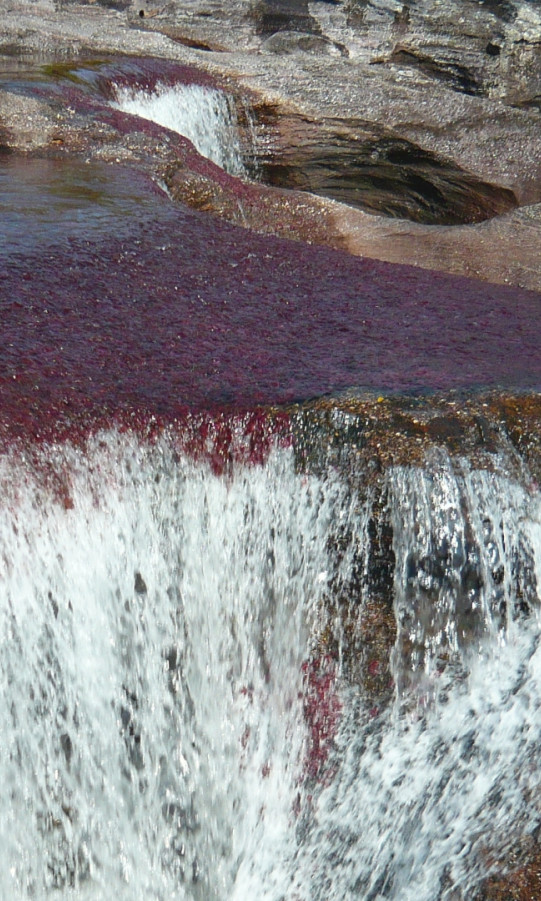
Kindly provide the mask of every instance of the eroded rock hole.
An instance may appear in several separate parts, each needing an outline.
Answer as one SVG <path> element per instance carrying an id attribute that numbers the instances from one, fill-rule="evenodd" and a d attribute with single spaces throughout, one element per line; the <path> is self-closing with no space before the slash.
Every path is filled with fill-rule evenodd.
<path id="1" fill-rule="evenodd" d="M 156 80 L 150 88 L 142 84 L 120 82 L 112 84 L 113 104 L 117 109 L 152 121 L 188 138 L 197 150 L 232 175 L 255 180 L 274 187 L 298 190 L 329 198 L 368 212 L 427 224 L 454 225 L 475 223 L 489 219 L 515 208 L 518 202 L 512 190 L 483 181 L 450 161 L 391 132 L 359 120 L 337 118 L 318 120 L 287 112 L 275 106 L 252 104 L 243 97 L 234 97 L 217 88 L 196 84 L 173 84 Z M 209 208 L 205 194 L 204 208 Z"/>
<path id="2" fill-rule="evenodd" d="M 330 198 L 360 209 L 391 217 L 403 218 L 428 224 L 455 225 L 484 221 L 517 207 L 515 194 L 510 190 L 481 180 L 447 160 L 397 136 L 385 132 L 377 133 L 366 124 L 337 119 L 320 123 L 266 109 L 258 111 L 256 161 L 261 180 L 272 186 L 299 190 Z"/>

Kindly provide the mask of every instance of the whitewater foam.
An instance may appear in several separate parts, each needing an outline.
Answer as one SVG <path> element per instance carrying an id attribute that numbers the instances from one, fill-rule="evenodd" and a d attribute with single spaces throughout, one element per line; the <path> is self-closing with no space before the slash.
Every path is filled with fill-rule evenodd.
<path id="1" fill-rule="evenodd" d="M 369 579 L 368 534 L 376 496 L 331 470 L 314 475 L 298 470 L 293 449 L 274 449 L 263 465 L 236 464 L 222 475 L 184 455 L 171 434 L 149 442 L 110 430 L 93 437 L 83 446 L 62 445 L 5 454 L 0 460 L 0 580 L 0 676 L 4 688 L 0 703 L 0 896 L 12 899 L 120 898 L 124 901 L 243 901 L 247 899 L 443 901 L 473 897 L 480 880 L 512 851 L 534 841 L 541 817 L 537 777 L 541 739 L 541 664 L 537 607 L 541 555 L 540 494 L 510 477 L 441 456 L 425 467 L 398 467 L 381 477 L 379 509 L 393 523 L 394 604 L 398 632 L 392 659 L 396 697 L 374 709 L 364 684 L 347 665 L 340 613 L 330 625 L 327 611 L 349 586 L 351 614 L 362 618 L 375 588 Z M 333 712 L 331 724 L 321 721 L 320 749 L 327 740 L 324 766 L 310 761 L 311 745 L 306 664 L 330 654 L 329 628 L 335 628 L 340 646 L 331 671 L 317 685 L 315 701 Z"/>
<path id="2" fill-rule="evenodd" d="M 247 171 L 244 166 L 237 119 L 234 106 L 225 93 L 216 89 L 198 85 L 179 85 L 170 86 L 160 83 L 151 91 L 133 87 L 117 86 L 115 92 L 117 98 L 110 104 L 115 108 L 154 122 L 180 134 L 189 139 L 201 155 L 205 156 L 232 175 L 245 176 Z"/>
<path id="3" fill-rule="evenodd" d="M 213 475 L 208 465 L 191 463 L 166 442 L 152 447 L 104 433 L 82 452 L 76 448 L 48 449 L 43 470 L 13 456 L 2 459 L 2 535 L 1 676 L 5 689 L 0 702 L 1 897 L 44 897 L 74 888 L 98 898 L 227 898 L 248 845 L 269 828 L 283 842 L 293 820 L 291 801 L 299 771 L 303 737 L 299 696 L 302 688 L 302 661 L 308 652 L 311 614 L 322 592 L 320 573 L 335 490 L 295 474 L 291 454 L 275 451 L 265 467 L 242 468 L 230 480 Z"/>

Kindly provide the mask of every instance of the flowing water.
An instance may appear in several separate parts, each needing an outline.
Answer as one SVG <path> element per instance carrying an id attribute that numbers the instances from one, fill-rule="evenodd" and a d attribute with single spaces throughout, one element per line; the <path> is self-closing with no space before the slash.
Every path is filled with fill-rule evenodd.
<path id="1" fill-rule="evenodd" d="M 153 90 L 147 90 L 136 87 L 116 86 L 113 107 L 159 124 L 188 138 L 202 156 L 207 157 L 230 174 L 239 176 L 246 175 L 243 159 L 234 105 L 223 92 L 213 88 L 197 85 L 180 85 L 169 86 L 159 82 Z"/>
<path id="2" fill-rule="evenodd" d="M 293 449 L 276 447 L 259 467 L 240 462 L 223 474 L 181 452 L 172 432 L 149 444 L 136 436 L 107 431 L 78 446 L 49 446 L 33 453 L 14 449 L 2 457 L 0 664 L 4 689 L 0 703 L 1 893 L 2 898 L 246 899 L 470 899 L 478 881 L 509 848 L 535 836 L 541 817 L 538 775 L 541 681 L 537 587 L 541 573 L 541 507 L 538 494 L 505 477 L 442 457 L 426 468 L 392 468 L 384 479 L 395 563 L 394 612 L 398 626 L 392 659 L 393 697 L 378 710 L 346 662 L 347 640 L 337 617 L 338 653 L 321 650 L 331 596 L 350 583 L 353 567 L 369 572 L 367 529 L 373 502 L 330 469 L 315 476 L 297 469 Z M 347 604 L 361 625 L 375 586 L 366 576 Z M 337 555 L 337 534 L 349 537 Z"/>
<path id="3" fill-rule="evenodd" d="M 265 467 L 238 470 L 230 479 L 213 476 L 208 467 L 179 456 L 167 441 L 153 447 L 104 433 L 84 450 L 50 448 L 47 462 L 49 481 L 16 454 L 2 460 L 2 682 L 6 686 L 1 705 L 2 829 L 3 897 L 47 897 L 53 889 L 85 885 L 99 898 L 106 889 L 126 898 L 227 898 L 251 843 L 270 832 L 265 861 L 273 856 L 272 837 L 281 845 L 293 822 L 292 802 L 302 770 L 302 669 L 317 604 L 323 589 L 329 519 L 340 488 L 295 474 L 290 453 L 273 453 Z M 51 468 L 69 483 L 69 504 L 51 489 Z"/>
<path id="4" fill-rule="evenodd" d="M 208 401 L 213 378 L 237 386 L 254 345 L 253 373 L 270 378 L 274 398 L 288 375 L 299 375 L 301 396 L 366 382 L 362 362 L 381 379 L 388 358 L 401 379 L 414 339 L 395 345 L 387 327 L 394 286 L 388 268 L 252 236 L 243 233 L 167 206 L 164 198 L 121 170 L 113 193 L 106 169 L 13 161 L 0 170 L 7 240 L 3 253 L 9 288 L 3 307 L 8 338 L 2 354 L 0 561 L 0 899 L 177 901 L 471 901 L 484 877 L 535 848 L 541 822 L 539 771 L 541 675 L 539 603 L 541 572 L 541 504 L 539 490 L 520 459 L 495 452 L 483 468 L 435 449 L 423 464 L 371 471 L 354 455 L 355 422 L 340 435 L 344 444 L 354 438 L 347 466 L 326 452 L 330 436 L 323 434 L 317 467 L 292 435 L 243 450 L 248 432 L 225 431 L 239 452 L 218 466 L 208 428 L 196 454 L 182 430 L 175 400 Z M 434 277 L 429 300 L 416 272 L 403 270 L 397 307 L 405 336 L 420 323 L 420 359 L 435 345 L 420 314 L 436 328 L 446 367 L 452 365 L 444 327 L 457 331 L 464 317 L 444 279 Z M 509 313 L 504 289 L 491 289 L 496 348 L 512 330 L 507 318 L 502 339 L 496 309 Z M 360 315 L 375 318 L 381 305 L 381 331 L 344 332 Z M 144 405 L 155 429 L 125 429 L 126 416 Z M 517 299 L 514 323 L 532 323 L 534 296 Z M 328 359 L 355 345 L 362 357 L 328 372 Z M 468 336 L 460 344 L 452 375 L 476 356 Z M 310 347 L 318 364 L 306 385 L 302 354 Z M 410 281 L 423 302 L 403 316 Z M 52 416 L 64 415 L 62 442 L 47 427 Z M 445 297 L 445 317 L 424 306 L 437 301 L 437 284 Z M 258 384 L 249 374 L 242 398 L 255 397 Z M 84 428 L 85 402 L 90 422 L 108 420 L 108 428 Z M 274 357 L 284 349 L 284 370 L 272 377 Z M 480 357 L 486 378 L 488 320 Z M 212 355 L 212 369 L 196 369 L 206 351 Z M 13 185 L 26 184 L 23 205 Z M 524 349 L 526 325 L 515 340 Z"/>

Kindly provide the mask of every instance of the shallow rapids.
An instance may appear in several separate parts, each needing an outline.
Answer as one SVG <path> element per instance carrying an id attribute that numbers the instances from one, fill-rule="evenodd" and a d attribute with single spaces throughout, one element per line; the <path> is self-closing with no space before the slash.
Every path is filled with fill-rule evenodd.
<path id="1" fill-rule="evenodd" d="M 510 850 L 535 841 L 541 817 L 537 777 L 540 736 L 541 663 L 537 608 L 541 563 L 541 508 L 537 487 L 439 456 L 425 469 L 396 467 L 381 478 L 378 515 L 392 525 L 393 610 L 397 625 L 391 656 L 391 692 L 376 703 L 363 676 L 363 647 L 352 661 L 350 622 L 361 623 L 378 591 L 369 560 L 376 494 L 330 469 L 315 475 L 299 469 L 293 448 L 275 448 L 261 465 L 236 464 L 219 474 L 206 461 L 187 458 L 171 433 L 151 442 L 109 430 L 78 446 L 53 444 L 38 451 L 13 450 L 1 457 L 0 566 L 0 672 L 4 689 L 0 701 L 0 892 L 1 898 L 238 901 L 299 901 L 472 899 L 479 883 Z"/>

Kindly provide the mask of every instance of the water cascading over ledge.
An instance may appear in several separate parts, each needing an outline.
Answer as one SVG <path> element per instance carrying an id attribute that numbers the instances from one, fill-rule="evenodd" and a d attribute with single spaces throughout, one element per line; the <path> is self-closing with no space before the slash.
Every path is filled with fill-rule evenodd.
<path id="1" fill-rule="evenodd" d="M 276 448 L 264 467 L 241 467 L 229 478 L 214 475 L 208 465 L 190 460 L 165 436 L 153 444 L 110 431 L 97 436 L 84 447 L 47 448 L 37 455 L 34 472 L 17 453 L 3 458 L 2 489 L 6 501 L 2 525 L 4 566 L 2 671 L 7 689 L 2 706 L 3 790 L 3 897 L 48 897 L 52 890 L 87 889 L 96 899 L 111 891 L 124 898 L 228 898 L 255 835 L 279 828 L 285 840 L 302 767 L 302 666 L 323 582 L 321 571 L 332 500 L 340 489 L 296 476 L 290 455 Z M 57 481 L 70 493 L 55 493 Z"/>
<path id="2" fill-rule="evenodd" d="M 361 464 L 339 467 L 335 456 L 298 437 L 311 423 L 301 415 L 291 433 L 274 442 L 269 432 L 257 451 L 246 420 L 232 421 L 227 439 L 209 424 L 196 452 L 186 444 L 186 432 L 170 429 L 149 437 L 109 428 L 80 443 L 15 449 L 2 455 L 2 680 L 1 724 L 2 894 L 11 898 L 101 898 L 110 893 L 126 899 L 363 898 L 471 898 L 496 862 L 534 842 L 538 827 L 539 663 L 538 583 L 541 576 L 541 509 L 538 490 L 518 476 L 497 473 L 505 458 L 495 456 L 492 469 L 479 469 L 442 451 L 420 466 L 392 466 L 378 475 Z M 349 415 L 333 419 L 342 440 L 362 424 Z"/>
<path id="3" fill-rule="evenodd" d="M 222 91 L 207 86 L 157 83 L 151 91 L 134 85 L 126 86 L 111 86 L 114 98 L 111 105 L 117 109 L 149 120 L 178 133 L 189 139 L 201 155 L 211 160 L 231 175 L 246 176 L 234 105 Z"/>
<path id="4" fill-rule="evenodd" d="M 130 170 L 77 163 L 10 159 L 0 169 L 5 231 L 0 377 L 2 645 L 0 887 L 8 898 L 171 899 L 373 899 L 471 900 L 491 874 L 535 857 L 538 822 L 538 764 L 539 426 L 539 353 L 539 299 L 536 294 L 378 263 L 249 233 L 175 206 L 148 180 Z"/>

